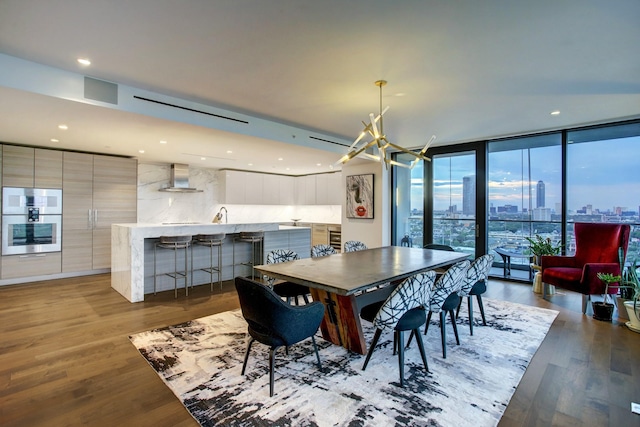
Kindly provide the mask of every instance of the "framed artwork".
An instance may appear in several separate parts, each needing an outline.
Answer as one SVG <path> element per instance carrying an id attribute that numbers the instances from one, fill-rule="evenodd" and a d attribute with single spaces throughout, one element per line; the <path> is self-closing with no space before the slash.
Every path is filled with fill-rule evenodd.
<path id="1" fill-rule="evenodd" d="M 347 176 L 346 181 L 346 218 L 370 219 L 374 218 L 374 209 L 373 174 L 365 174 L 361 175 L 355 175 Z"/>

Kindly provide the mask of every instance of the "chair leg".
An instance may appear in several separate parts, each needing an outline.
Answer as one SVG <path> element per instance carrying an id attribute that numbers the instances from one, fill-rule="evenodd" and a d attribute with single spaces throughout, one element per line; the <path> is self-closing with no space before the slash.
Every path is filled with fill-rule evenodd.
<path id="1" fill-rule="evenodd" d="M 445 326 L 446 312 L 441 310 L 440 315 L 440 323 L 441 335 L 443 354 L 443 358 L 446 358 L 446 330 Z"/>
<path id="2" fill-rule="evenodd" d="M 431 316 L 432 318 L 432 313 L 430 310 L 427 315 L 427 319 L 426 322 L 424 335 L 427 335 L 428 329 L 430 324 Z"/>
<path id="3" fill-rule="evenodd" d="M 270 347 L 269 357 L 270 373 L 269 371 L 270 377 L 269 379 L 270 383 L 270 397 L 272 397 L 274 392 L 274 382 L 275 360 L 275 353 L 278 347 L 272 347 L 271 349 Z"/>
<path id="4" fill-rule="evenodd" d="M 474 324 L 473 313 L 473 303 L 471 295 L 467 296 L 468 308 L 469 315 L 470 335 L 473 336 L 473 328 Z M 459 302 L 462 303 L 462 300 Z M 456 317 L 457 319 L 457 314 Z"/>
<path id="5" fill-rule="evenodd" d="M 305 300 L 305 304 L 309 304 L 309 300 L 307 294 L 304 294 L 303 297 L 304 302 Z"/>
<path id="6" fill-rule="evenodd" d="M 368 364 L 372 354 L 379 339 L 382 332 L 382 330 L 380 329 L 376 329 L 373 340 L 368 351 L 362 370 L 365 371 Z"/>
<path id="7" fill-rule="evenodd" d="M 394 336 L 394 341 L 398 341 L 398 359 L 399 367 L 400 383 L 400 387 L 404 387 L 404 346 L 402 345 L 403 341 L 403 331 L 395 331 Z"/>
<path id="8" fill-rule="evenodd" d="M 322 371 L 322 366 L 316 342 L 314 336 L 312 335 L 311 337 L 314 349 L 317 359 L 319 370 Z"/>
<path id="9" fill-rule="evenodd" d="M 253 337 L 249 340 L 248 345 L 246 351 L 242 368 L 241 375 L 244 375 L 249 355 L 250 350 L 252 345 L 255 340 Z"/>
<path id="10" fill-rule="evenodd" d="M 485 326 L 487 325 L 486 320 L 483 304 L 481 295 L 476 295 L 476 297 L 479 307 L 480 310 L 483 323 L 484 327 Z"/>
<path id="11" fill-rule="evenodd" d="M 462 304 L 462 298 L 461 298 L 456 311 L 456 320 L 459 316 L 459 312 Z"/>
<path id="12" fill-rule="evenodd" d="M 412 330 L 407 341 L 407 343 L 405 347 L 405 349 L 409 349 L 410 347 L 410 345 L 414 335 L 418 329 L 414 329 L 416 330 Z"/>
<path id="13" fill-rule="evenodd" d="M 412 337 L 415 333 L 417 344 L 418 342 L 418 347 L 421 355 L 424 367 L 427 372 L 430 372 L 428 366 L 424 345 L 422 339 L 419 335 L 419 331 L 417 328 L 414 330 L 412 330 L 411 335 Z"/>
<path id="14" fill-rule="evenodd" d="M 449 313 L 455 336 L 457 345 L 460 345 L 459 334 L 458 336 L 457 326 L 453 310 L 450 310 Z M 446 314 L 445 317 L 446 319 Z"/>
<path id="15" fill-rule="evenodd" d="M 397 349 L 399 345 L 398 336 L 395 332 L 394 334 L 393 352 L 394 357 L 397 353 Z"/>
<path id="16" fill-rule="evenodd" d="M 588 302 L 590 301 L 590 295 L 584 295 L 583 293 L 582 298 L 582 313 L 585 314 L 587 313 Z"/>

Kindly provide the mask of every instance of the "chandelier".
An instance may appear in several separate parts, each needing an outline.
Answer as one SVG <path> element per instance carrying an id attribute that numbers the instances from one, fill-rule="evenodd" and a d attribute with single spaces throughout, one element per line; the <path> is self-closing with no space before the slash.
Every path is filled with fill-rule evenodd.
<path id="1" fill-rule="evenodd" d="M 379 80 L 374 83 L 380 88 L 380 107 L 379 114 L 375 117 L 373 113 L 369 114 L 370 123 L 362 122 L 364 126 L 362 131 L 349 148 L 349 152 L 339 159 L 337 163 L 344 164 L 356 157 L 364 158 L 369 160 L 378 161 L 384 164 L 387 169 L 390 165 L 403 167 L 411 169 L 421 160 L 430 161 L 430 159 L 424 155 L 437 136 L 433 134 L 422 150 L 418 151 L 412 151 L 391 142 L 387 138 L 384 132 L 383 121 L 383 115 L 389 108 L 388 106 L 382 111 L 382 89 L 388 82 L 384 80 Z M 402 152 L 416 157 L 410 164 L 401 163 L 391 159 L 389 149 L 394 152 Z M 368 135 L 373 138 L 368 142 L 362 139 Z"/>

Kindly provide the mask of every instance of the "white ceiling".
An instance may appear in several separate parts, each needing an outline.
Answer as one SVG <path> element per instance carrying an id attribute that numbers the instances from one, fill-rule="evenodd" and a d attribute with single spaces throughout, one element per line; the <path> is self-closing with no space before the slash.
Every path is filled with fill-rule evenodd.
<path id="1" fill-rule="evenodd" d="M 330 140 L 352 141 L 359 133 L 369 113 L 379 110 L 378 78 L 388 80 L 382 103 L 391 107 L 384 117 L 388 140 L 404 147 L 420 147 L 435 133 L 438 145 L 640 117 L 640 2 L 636 0 L 439 1 L 329 0 L 140 0 L 121 2 L 110 0 L 0 0 L 0 53 L 76 73 L 172 97 L 318 132 Z M 204 167 L 248 169 L 293 174 L 326 171 L 339 156 L 340 147 L 318 143 L 318 150 L 298 146 L 299 141 L 279 142 L 179 121 L 155 117 L 14 89 L 0 79 L 0 141 L 128 155 L 144 161 L 187 163 Z M 91 58 L 92 65 L 83 69 L 75 60 L 79 57 Z M 56 128 L 62 121 L 71 127 L 63 133 Z M 559 116 L 550 116 L 552 110 L 561 110 Z"/>

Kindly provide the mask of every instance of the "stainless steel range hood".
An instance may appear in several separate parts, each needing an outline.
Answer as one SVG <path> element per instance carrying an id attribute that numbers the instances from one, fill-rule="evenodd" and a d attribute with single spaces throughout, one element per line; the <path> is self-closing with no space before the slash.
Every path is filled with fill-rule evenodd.
<path id="1" fill-rule="evenodd" d="M 201 192 L 204 190 L 198 190 L 198 189 L 189 187 L 189 166 L 186 164 L 171 164 L 171 179 L 168 187 L 161 188 L 159 191 L 168 192 L 179 192 L 188 193 Z"/>

